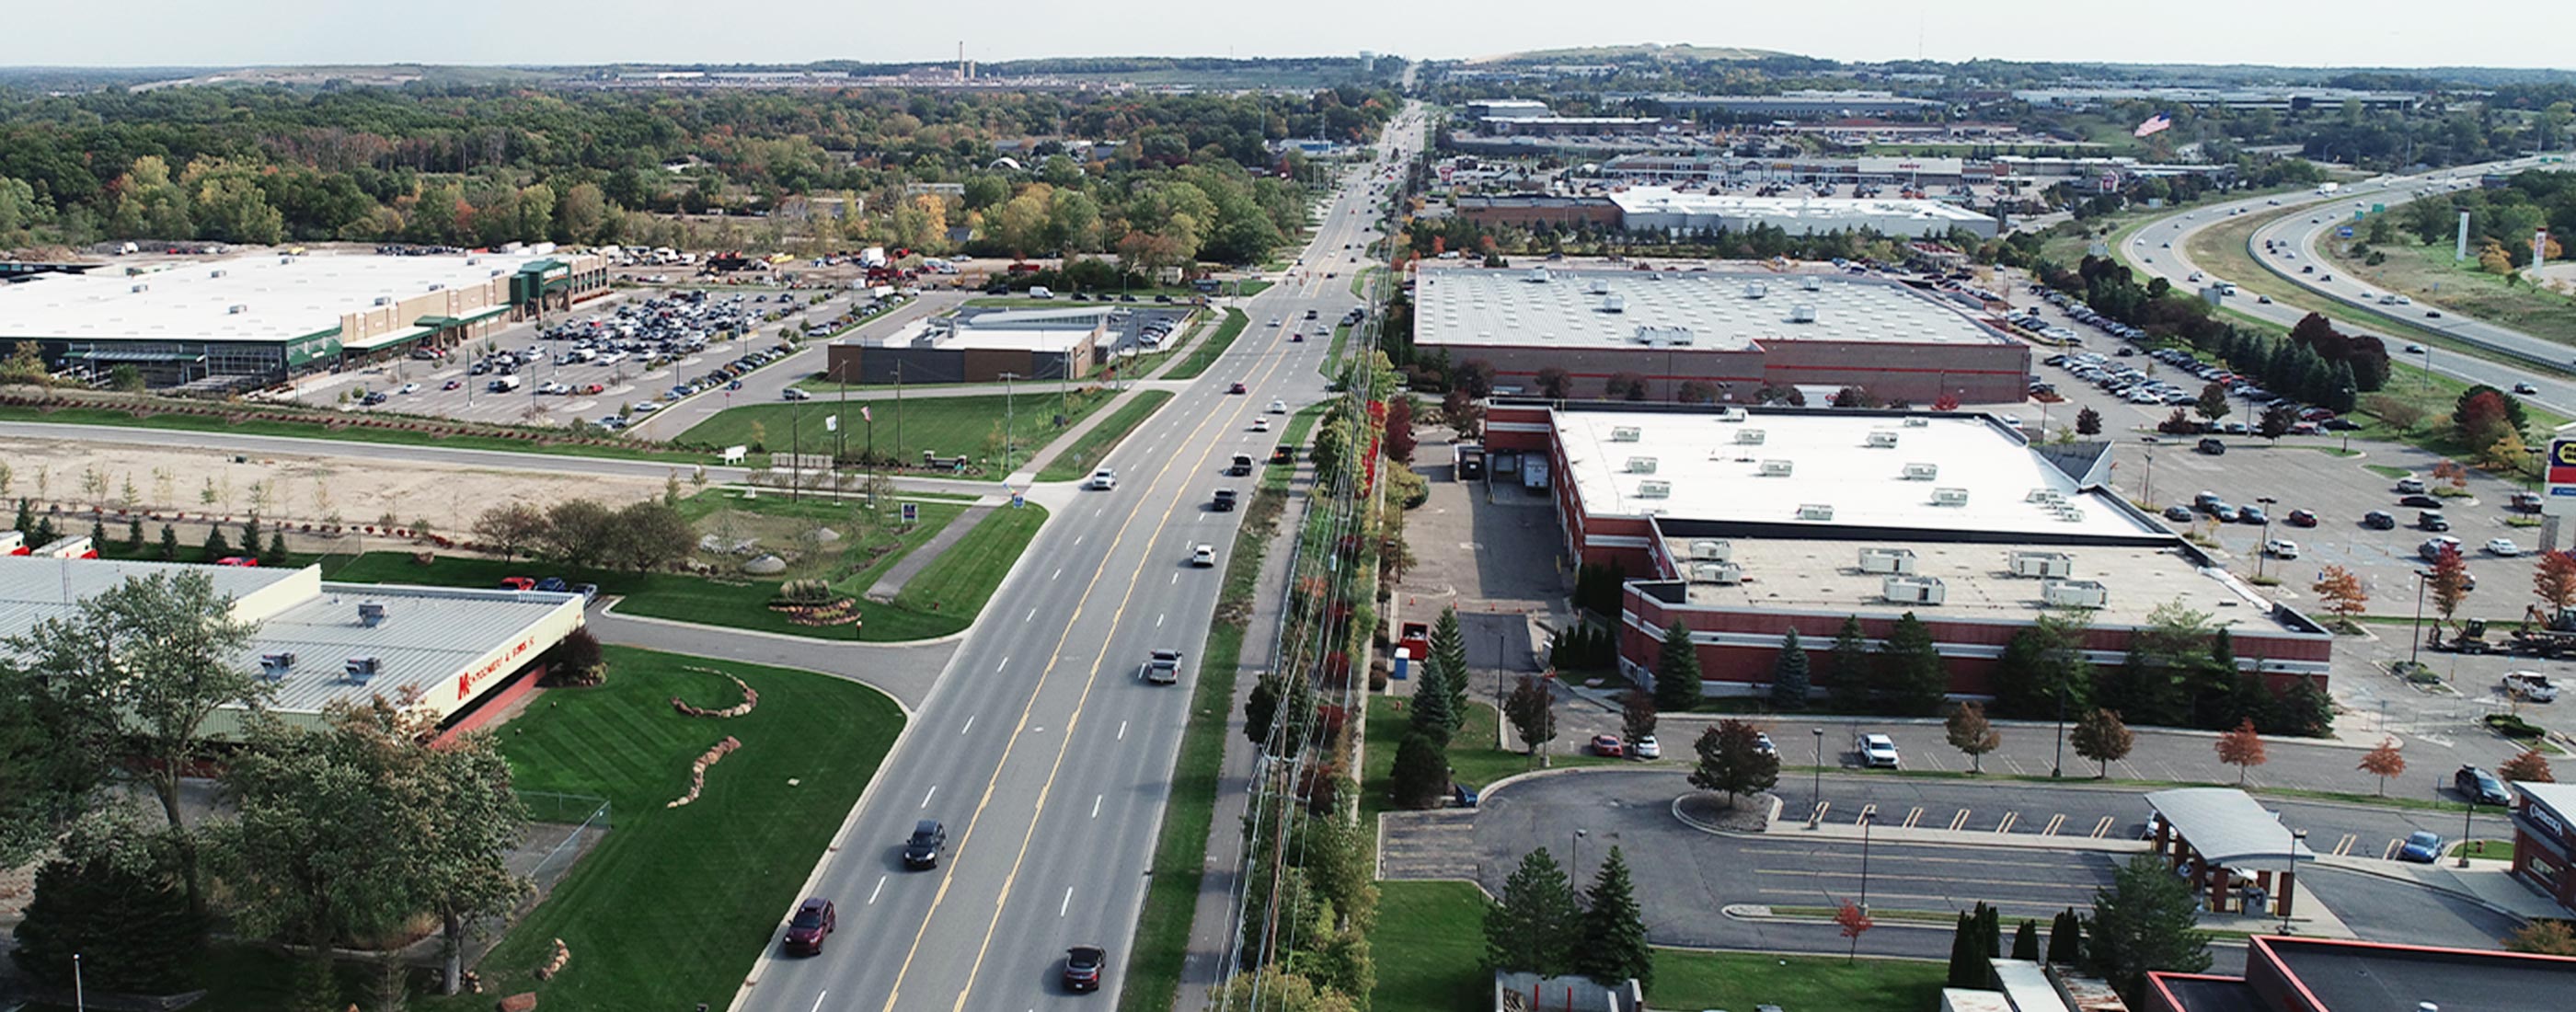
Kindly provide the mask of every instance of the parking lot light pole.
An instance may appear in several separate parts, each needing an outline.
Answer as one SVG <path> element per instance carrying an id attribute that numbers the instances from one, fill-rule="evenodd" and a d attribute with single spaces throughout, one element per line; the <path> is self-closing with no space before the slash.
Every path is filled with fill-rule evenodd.
<path id="1" fill-rule="evenodd" d="M 2268 534 L 2271 521 L 2272 507 L 2277 505 L 2278 499 L 2271 497 L 2259 497 L 2254 501 L 2264 506 L 2264 522 L 2262 526 L 2262 543 L 2258 551 L 2256 580 L 2262 580 L 2264 573 L 2264 562 L 2270 554 L 2270 540 Z"/>
<path id="2" fill-rule="evenodd" d="M 2064 748 L 2065 725 L 2066 687 L 2062 677 L 2057 684 L 2057 710 L 2055 755 L 2052 765 L 2051 779 L 2056 779 L 2062 777 L 2062 760 Z"/>
<path id="3" fill-rule="evenodd" d="M 2468 851 L 2467 844 L 2473 832 L 2473 816 L 2479 800 L 2474 789 L 2468 795 L 2464 809 L 2463 830 L 2460 840 L 2460 849 L 2456 867 L 2463 868 L 2468 867 Z"/>
<path id="4" fill-rule="evenodd" d="M 2410 629 L 2410 667 L 2417 666 L 2422 639 L 2420 629 L 2423 616 L 2423 604 L 2426 573 L 2421 570 L 2414 571 L 2418 591 L 2414 619 Z"/>
<path id="5" fill-rule="evenodd" d="M 1874 824 L 1874 813 L 1864 812 L 1859 820 L 1864 830 L 1864 845 L 1861 869 L 1860 894 L 1858 907 L 1863 914 L 1867 913 L 1869 907 L 1868 900 L 1869 869 L 1871 829 Z"/>
<path id="6" fill-rule="evenodd" d="M 1821 784 L 1821 744 L 1825 732 L 1822 727 L 1812 728 L 1815 750 L 1815 759 L 1811 779 L 1811 816 L 1816 807 L 1821 804 L 1820 788 Z"/>
<path id="7" fill-rule="evenodd" d="M 1576 828 L 1570 836 L 1572 861 L 1569 867 L 1569 878 L 1579 889 L 1580 859 L 1580 847 L 1584 838 L 1588 836 L 1588 829 Z"/>
<path id="8" fill-rule="evenodd" d="M 2296 853 L 2307 835 L 2306 828 L 2299 828 L 2292 831 L 2292 845 L 2286 857 L 2285 868 L 2295 871 Z M 2288 882 L 2283 882 L 2282 887 L 2281 915 L 2280 934 L 2292 934 L 2289 911 Z"/>

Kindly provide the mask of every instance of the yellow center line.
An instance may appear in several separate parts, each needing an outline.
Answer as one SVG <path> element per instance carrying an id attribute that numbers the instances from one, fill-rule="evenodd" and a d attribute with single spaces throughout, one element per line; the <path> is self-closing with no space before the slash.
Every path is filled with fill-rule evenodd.
<path id="1" fill-rule="evenodd" d="M 1058 750 L 1019 850 L 1005 879 L 1003 889 L 965 985 L 959 992 L 955 1008 L 962 1009 L 998 924 L 1000 913 L 1007 903 L 1033 837 L 1036 824 L 1045 809 L 1053 784 L 1081 718 L 1106 656 L 1105 648 L 1090 667 L 1082 693 L 1064 729 Z M 960 853 L 967 852 L 973 836 L 996 791 L 1003 772 L 1008 766 L 1048 679 L 1057 667 L 1054 658 L 1060 657 L 1072 631 L 1081 626 L 1079 619 L 1088 604 L 1078 604 L 1067 625 L 1020 714 L 1010 739 L 956 846 Z M 924 917 L 909 948 L 884 1007 L 889 1012 L 897 1008 L 901 989 L 929 929 L 955 880 L 953 863 L 942 877 L 931 907 Z M 1141 495 L 1103 559 L 1086 585 L 1081 601 L 1087 602 L 1093 590 L 1106 574 L 1125 537 L 1134 527 L 1133 521 L 1145 504 Z M 1129 587 L 1112 619 L 1111 627 L 1114 632 L 1118 614 L 1122 614 L 1139 581 L 1133 581 Z M 1175 498 L 1167 508 L 1156 531 L 1160 531 L 1186 496 Z M 1285 355 L 1274 358 L 1262 374 L 1264 382 L 1286 361 Z M 1218 444 L 1209 439 L 1198 460 L 1196 467 L 1203 467 Z M 1156 474 L 1157 479 L 1168 473 L 1175 458 Z M 1192 436 L 1206 430 L 1204 423 Z M 1239 419 L 1242 413 L 1239 408 L 1233 417 Z M 1211 415 L 1207 420 L 1214 421 L 1219 415 Z"/>

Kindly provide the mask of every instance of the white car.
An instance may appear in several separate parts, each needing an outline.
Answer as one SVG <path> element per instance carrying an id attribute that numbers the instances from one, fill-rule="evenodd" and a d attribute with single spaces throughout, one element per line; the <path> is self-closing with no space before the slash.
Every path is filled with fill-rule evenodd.
<path id="1" fill-rule="evenodd" d="M 1113 469 L 1103 468 L 1092 473 L 1084 484 L 1085 488 L 1095 490 L 1114 490 L 1117 486 L 1117 479 Z"/>
<path id="2" fill-rule="evenodd" d="M 2532 702 L 2545 703 L 2554 701 L 2558 690 L 2545 674 L 2537 671 L 2520 670 L 2507 673 L 2503 678 L 2502 687 L 2508 696 L 2516 696 Z"/>
<path id="3" fill-rule="evenodd" d="M 1270 419 L 1266 416 L 1258 416 L 1254 419 L 1251 427 L 1252 431 L 1259 432 L 1267 432 L 1271 430 Z"/>
<path id="4" fill-rule="evenodd" d="M 2286 539 L 2271 539 L 2264 544 L 2263 549 L 2265 554 L 2275 558 L 2286 559 L 2296 559 L 2299 555 L 2299 546 L 2293 541 Z"/>
<path id="5" fill-rule="evenodd" d="M 1202 543 L 1194 546 L 1191 551 L 1191 565 L 1198 567 L 1213 567 L 1216 563 L 1216 554 L 1213 545 Z"/>
<path id="6" fill-rule="evenodd" d="M 2512 539 L 2499 537 L 2489 540 L 2485 545 L 2485 550 L 2491 554 L 2504 557 L 2513 557 L 2521 554 L 2518 546 Z"/>
<path id="7" fill-rule="evenodd" d="M 647 401 L 630 406 L 630 414 L 644 414 L 659 410 L 663 405 L 653 401 Z"/>
<path id="8" fill-rule="evenodd" d="M 1660 759 L 1660 745 L 1656 737 L 1652 735 L 1638 736 L 1630 745 L 1629 752 L 1633 757 L 1641 759 Z"/>
<path id="9" fill-rule="evenodd" d="M 1288 410 L 1284 400 L 1273 400 L 1268 406 L 1268 412 L 1272 414 L 1287 414 Z"/>
<path id="10" fill-rule="evenodd" d="M 416 383 L 406 383 L 397 390 L 397 393 L 407 395 L 419 393 L 420 388 L 420 384 Z"/>
<path id="11" fill-rule="evenodd" d="M 793 387 L 788 387 L 781 390 L 781 396 L 783 400 L 792 401 L 800 401 L 812 399 L 811 393 L 805 390 Z"/>
<path id="12" fill-rule="evenodd" d="M 1896 745 L 1888 735 L 1868 733 L 1857 736 L 1855 748 L 1865 767 L 1896 769 L 1900 767 L 1900 757 Z"/>

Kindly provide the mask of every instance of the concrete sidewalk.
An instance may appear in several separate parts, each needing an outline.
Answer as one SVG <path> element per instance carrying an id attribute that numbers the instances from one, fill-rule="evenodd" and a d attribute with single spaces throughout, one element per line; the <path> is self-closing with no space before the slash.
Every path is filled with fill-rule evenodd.
<path id="1" fill-rule="evenodd" d="M 2427 866 L 2352 856 L 2319 855 L 2317 862 L 2320 866 L 2410 883 L 2456 895 L 2496 911 L 2527 919 L 2563 919 L 2568 913 L 2551 899 L 2536 892 L 2511 875 L 2511 862 L 2474 858 L 2465 869 L 2448 859 Z"/>
<path id="2" fill-rule="evenodd" d="M 898 560 L 864 594 L 870 600 L 881 602 L 890 601 L 907 582 L 934 562 L 997 508 L 989 496 L 962 512 L 936 535 Z"/>

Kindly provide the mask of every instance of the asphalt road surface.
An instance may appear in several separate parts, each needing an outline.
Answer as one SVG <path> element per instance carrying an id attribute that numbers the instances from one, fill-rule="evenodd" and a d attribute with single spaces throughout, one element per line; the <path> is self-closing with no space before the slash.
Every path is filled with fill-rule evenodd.
<path id="1" fill-rule="evenodd" d="M 2511 171 L 2539 164 L 2535 157 L 2445 169 L 2419 176 L 2389 177 L 2345 187 L 2330 195 L 2304 194 L 2255 197 L 2195 208 L 2154 222 L 2138 232 L 2121 254 L 2146 276 L 2163 276 L 2179 289 L 2195 292 L 2201 285 L 2188 281 L 2191 274 L 2208 270 L 2192 262 L 2186 250 L 2189 235 L 2229 220 L 2235 208 L 2253 214 L 2272 210 L 2275 199 L 2284 207 L 2315 208 L 2315 213 L 2285 217 L 2291 225 L 2260 229 L 2250 243 L 2255 259 L 2277 269 L 2279 258 L 2265 259 L 2261 252 L 2261 237 L 2283 238 L 2282 227 L 2309 228 L 2309 218 L 2320 218 L 2318 229 L 2329 227 L 2339 217 L 2348 222 L 2353 202 L 2394 204 L 2410 198 L 2425 185 L 2439 185 L 2453 177 L 2473 179 L 2489 171 Z M 2460 355 L 2410 356 L 2401 351 L 2404 341 L 2392 342 L 2391 355 L 2471 383 L 2485 383 L 2508 389 L 2518 383 L 2532 383 L 2541 392 L 2530 399 L 2563 413 L 2576 403 L 2576 384 L 2554 370 L 2538 370 Z M 2566 362 L 2568 350 L 2500 327 L 2446 314 L 2445 319 L 2409 319 L 2469 343 L 2486 344 L 2508 355 L 2530 355 L 2551 348 L 2544 361 Z M 2308 311 L 2283 304 L 2261 304 L 2249 293 L 2226 300 L 2230 308 L 2285 326 L 2294 325 Z M 2346 314 L 2337 321 L 2342 330 L 2365 332 L 2379 331 L 2377 317 Z M 2357 292 L 2357 287 L 2340 280 L 2326 290 Z M 2302 251 L 2300 263 L 2315 263 L 2312 248 Z M 2299 281 L 2295 264 L 2283 276 Z M 2528 342 L 2547 346 L 2535 350 Z"/>
<path id="2" fill-rule="evenodd" d="M 1347 280 L 1315 272 L 1292 276 L 1244 306 L 1256 323 L 1205 375 L 1110 456 L 1119 487 L 1087 493 L 1056 513 L 955 656 L 815 877 L 813 892 L 839 904 L 839 931 L 819 958 L 780 958 L 773 940 L 737 1005 L 756 1010 L 1092 1007 L 1104 999 L 1066 995 L 1058 983 L 1065 948 L 1076 943 L 1100 943 L 1112 954 L 1103 990 L 1119 988 L 1221 570 L 1191 568 L 1188 548 L 1203 542 L 1229 553 L 1238 514 L 1206 511 L 1210 491 L 1231 484 L 1218 473 L 1231 453 L 1264 451 L 1277 437 L 1248 431 L 1273 398 L 1295 407 L 1322 399 L 1326 341 L 1287 340 L 1308 307 L 1331 319 L 1353 303 Z M 1307 263 L 1346 259 L 1341 245 L 1366 238 L 1365 188 L 1344 187 L 1308 245 Z M 905 871 L 897 852 L 916 819 L 944 820 L 953 849 L 936 871 Z M 1181 648 L 1188 658 L 1180 686 L 1146 685 L 1137 670 L 1150 648 Z M 1419 116 L 1405 117 L 1407 150 L 1419 140 Z M 1223 392 L 1240 380 L 1248 395 Z"/>

